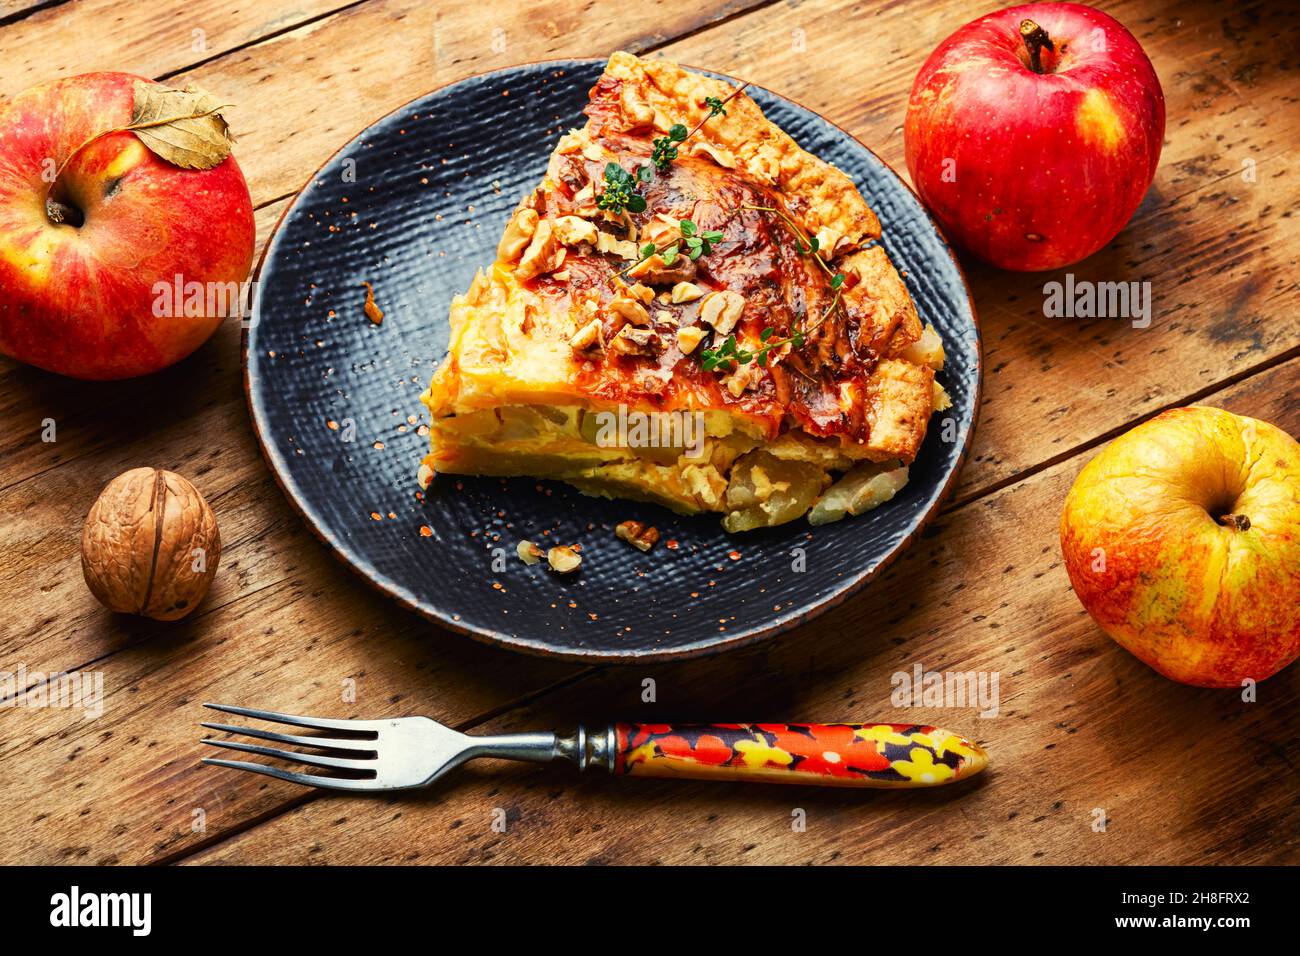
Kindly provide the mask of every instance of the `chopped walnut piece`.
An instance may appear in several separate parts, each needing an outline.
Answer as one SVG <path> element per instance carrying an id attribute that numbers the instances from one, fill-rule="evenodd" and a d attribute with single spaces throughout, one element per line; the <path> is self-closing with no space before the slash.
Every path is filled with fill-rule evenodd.
<path id="1" fill-rule="evenodd" d="M 595 225 L 577 216 L 569 215 L 557 218 L 554 223 L 554 232 L 558 241 L 568 246 L 575 246 L 583 242 L 596 244 L 598 236 L 598 231 Z"/>
<path id="2" fill-rule="evenodd" d="M 753 388 L 757 383 L 761 374 L 757 366 L 753 363 L 739 366 L 729 375 L 723 378 L 722 382 L 733 397 L 738 398 L 748 389 Z"/>
<path id="3" fill-rule="evenodd" d="M 576 192 L 573 197 L 574 214 L 587 219 L 594 217 L 598 211 L 595 199 L 595 188 L 594 183 L 589 182 Z"/>
<path id="4" fill-rule="evenodd" d="M 653 301 L 654 297 L 654 291 L 649 287 L 640 283 L 636 283 L 627 288 L 627 293 L 634 298 L 647 305 Z"/>
<path id="5" fill-rule="evenodd" d="M 533 565 L 538 563 L 544 555 L 543 550 L 533 542 L 528 540 L 523 540 L 518 543 L 516 549 L 517 556 L 527 565 Z"/>
<path id="6" fill-rule="evenodd" d="M 636 224 L 631 215 L 626 209 L 616 211 L 612 209 L 598 209 L 599 219 L 620 229 L 625 240 L 632 244 L 635 253 L 629 258 L 639 258 L 639 250 L 636 244 L 638 232 Z"/>
<path id="7" fill-rule="evenodd" d="M 655 285 L 664 285 L 685 280 L 694 276 L 696 271 L 696 263 L 687 256 L 678 254 L 671 266 L 667 264 L 661 254 L 655 253 L 637 263 L 627 272 L 630 277 L 643 280 Z"/>
<path id="8" fill-rule="evenodd" d="M 665 248 L 673 242 L 679 240 L 679 222 L 661 212 L 642 226 L 641 237 L 645 241 L 654 243 L 660 249 Z"/>
<path id="9" fill-rule="evenodd" d="M 558 546 L 550 549 L 546 554 L 549 566 L 558 573 L 571 573 L 578 568 L 582 560 L 581 556 L 570 546 Z"/>
<path id="10" fill-rule="evenodd" d="M 576 129 L 572 129 L 562 136 L 556 146 L 556 152 L 560 154 L 570 154 L 581 149 L 584 145 L 588 141 L 583 131 Z"/>
<path id="11" fill-rule="evenodd" d="M 625 325 L 611 342 L 611 348 L 621 353 L 629 355 L 648 355 L 653 354 L 657 351 L 656 346 L 660 344 L 658 339 L 651 329 L 638 327 L 633 325 Z"/>
<path id="12" fill-rule="evenodd" d="M 603 326 L 600 319 L 593 319 L 580 329 L 570 338 L 569 343 L 574 350 L 580 351 L 603 350 L 604 346 L 603 337 Z"/>
<path id="13" fill-rule="evenodd" d="M 633 520 L 626 520 L 617 525 L 615 531 L 616 537 L 632 545 L 642 552 L 648 552 L 659 539 L 660 535 L 657 529 L 652 526 L 647 526 L 641 522 Z"/>
<path id="14" fill-rule="evenodd" d="M 609 304 L 609 310 L 633 325 L 645 326 L 650 324 L 650 316 L 644 305 L 640 301 L 621 294 L 611 300 Z"/>
<path id="15" fill-rule="evenodd" d="M 497 258 L 504 262 L 511 262 L 518 258 L 529 243 L 536 230 L 539 219 L 538 213 L 530 208 L 521 208 L 514 213 L 503 234 L 497 249 Z"/>
<path id="16" fill-rule="evenodd" d="M 516 268 L 516 273 L 520 279 L 526 280 L 557 268 L 563 258 L 557 259 L 557 250 L 552 222 L 545 219 L 539 222 L 529 244 Z"/>
<path id="17" fill-rule="evenodd" d="M 744 297 L 733 291 L 727 290 L 708 294 L 702 301 L 700 316 L 701 320 L 712 327 L 721 335 L 729 334 L 741 317 L 745 302 Z"/>
<path id="18" fill-rule="evenodd" d="M 381 325 L 385 314 L 378 306 L 376 302 L 373 287 L 370 282 L 361 282 L 362 286 L 366 288 L 366 295 L 363 307 L 364 314 L 376 325 Z"/>
<path id="19" fill-rule="evenodd" d="M 635 242 L 629 240 L 621 240 L 606 231 L 599 231 L 596 244 L 598 252 L 613 254 L 627 260 L 635 260 L 640 256 Z"/>
<path id="20" fill-rule="evenodd" d="M 422 461 L 417 474 L 417 482 L 421 489 L 427 489 L 435 476 L 434 470 L 427 464 Z"/>
<path id="21" fill-rule="evenodd" d="M 705 292 L 701 287 L 691 282 L 682 281 L 676 284 L 671 291 L 671 303 L 680 304 L 697 300 L 704 296 Z"/>
<path id="22" fill-rule="evenodd" d="M 680 351 L 684 354 L 690 354 L 699 344 L 706 335 L 705 330 L 697 326 L 692 326 L 678 329 L 677 340 Z"/>

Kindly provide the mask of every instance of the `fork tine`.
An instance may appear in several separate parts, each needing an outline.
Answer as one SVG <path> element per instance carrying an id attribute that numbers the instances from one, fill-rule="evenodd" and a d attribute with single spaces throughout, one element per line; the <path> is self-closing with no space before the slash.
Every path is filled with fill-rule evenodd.
<path id="1" fill-rule="evenodd" d="M 375 743 L 371 741 L 353 739 L 303 736 L 274 732 L 255 728 L 209 722 L 200 722 L 202 727 L 218 731 L 248 736 L 280 743 L 350 751 L 356 753 L 374 753 L 373 748 L 365 745 Z"/>
<path id="2" fill-rule="evenodd" d="M 357 760 L 338 758 L 321 755 L 279 750 L 267 747 L 235 741 L 204 739 L 201 743 L 320 767 L 378 772 L 376 759 Z"/>
<path id="3" fill-rule="evenodd" d="M 380 788 L 374 780 L 356 780 L 315 775 L 287 771 L 277 767 L 258 763 L 214 758 L 201 758 L 203 764 L 253 772 L 304 786 L 338 790 L 353 791 L 375 790 Z"/>
<path id="4" fill-rule="evenodd" d="M 205 702 L 203 706 L 219 711 L 262 720 L 317 729 L 328 729 L 354 731 L 376 731 L 378 722 L 374 721 L 323 718 L 300 716 Z"/>

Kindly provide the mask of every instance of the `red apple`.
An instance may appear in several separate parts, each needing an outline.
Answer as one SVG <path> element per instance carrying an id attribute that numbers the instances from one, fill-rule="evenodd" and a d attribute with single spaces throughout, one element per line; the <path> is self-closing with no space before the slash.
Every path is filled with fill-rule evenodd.
<path id="1" fill-rule="evenodd" d="M 1031 271 L 1057 268 L 1081 260 L 1107 244 L 1131 218 L 1155 176 L 1165 127 L 1164 99 L 1157 75 L 1139 43 L 1120 23 L 1105 13 L 1075 3 L 1042 3 L 1014 7 L 992 13 L 961 27 L 934 50 L 916 77 L 905 120 L 906 159 L 913 183 L 949 237 L 985 260 L 1002 268 Z"/>
<path id="2" fill-rule="evenodd" d="M 1064 563 L 1077 596 L 1100 626 L 1124 647 L 1167 677 L 1197 686 L 1240 687 L 1245 679 L 1264 680 L 1300 656 L 1300 443 L 1276 426 L 1215 408 L 1195 406 L 1166 411 L 1114 440 L 1082 469 L 1065 501 L 1060 526 Z"/>
<path id="3" fill-rule="evenodd" d="M 252 204 L 245 180 L 232 155 L 210 170 L 183 170 L 152 153 L 133 132 L 115 132 L 76 149 L 97 134 L 131 122 L 135 76 L 119 73 L 94 73 L 53 81 L 29 89 L 0 107 L 0 352 L 45 369 L 84 379 L 118 379 L 156 371 L 185 357 L 205 341 L 239 301 L 229 302 L 229 289 L 248 279 L 255 236 Z M 179 276 L 182 289 L 211 291 L 180 302 L 160 301 L 163 284 L 175 288 Z M 54 206 L 47 205 L 52 173 L 70 157 L 53 193 Z M 225 308 L 195 308 L 200 304 L 225 303 Z"/>

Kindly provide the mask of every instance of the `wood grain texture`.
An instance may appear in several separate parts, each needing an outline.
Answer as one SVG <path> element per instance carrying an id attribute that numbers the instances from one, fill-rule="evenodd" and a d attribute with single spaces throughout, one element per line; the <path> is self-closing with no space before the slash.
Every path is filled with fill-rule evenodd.
<path id="1" fill-rule="evenodd" d="M 256 205 L 292 193 L 341 146 L 375 120 L 423 94 L 464 77 L 521 62 L 577 56 L 602 56 L 619 49 L 645 50 L 763 1 L 749 0 L 666 6 L 642 0 L 626 4 L 589 3 L 581 7 L 534 2 L 496 4 L 487 11 L 472 4 L 432 4 L 418 0 L 382 0 L 348 8 L 338 14 L 179 74 L 173 80 L 218 90 L 236 105 L 227 115 L 240 140 L 238 151 Z"/>
<path id="2" fill-rule="evenodd" d="M 541 768 L 482 762 L 417 795 L 374 800 L 325 795 L 193 858 L 195 863 L 655 863 L 1086 864 L 1294 863 L 1300 860 L 1300 809 L 1287 756 L 1300 744 L 1300 669 L 1292 668 L 1261 684 L 1257 703 L 1243 703 L 1237 692 L 1190 688 L 1166 680 L 1113 643 L 1090 621 L 1071 590 L 1057 547 L 1058 508 L 1088 454 L 1084 454 L 955 511 L 861 598 L 829 614 L 816 629 L 724 657 L 675 665 L 603 671 L 484 726 L 490 733 L 533 729 L 582 720 L 915 720 L 969 735 L 990 751 L 990 769 L 966 784 L 924 792 L 859 792 L 578 776 L 568 767 Z M 980 718 L 978 707 L 897 709 L 891 705 L 892 675 L 920 664 L 930 671 L 973 670 L 999 673 L 998 716 Z M 1293 433 L 1300 430 L 1300 359 L 1215 395 L 1210 403 L 1271 419 Z M 642 703 L 644 680 L 654 679 L 657 703 Z M 806 813 L 806 833 L 791 828 L 799 808 Z M 505 814 L 505 833 L 491 828 L 497 810 Z M 332 826 L 338 820 L 365 821 L 364 826 Z M 819 573 L 814 552 L 807 573 Z"/>
<path id="3" fill-rule="evenodd" d="M 216 0 L 195 0 L 166 9 L 155 3 L 121 3 L 116 0 L 77 0 L 40 9 L 5 30 L 0 39 L 5 68 L 0 78 L 0 101 L 32 85 L 65 76 L 101 70 L 135 73 L 155 78 L 311 20 L 348 5 L 349 0 L 260 0 L 242 5 Z M 6 15 L 6 7 L 0 4 L 0 18 Z"/>
<path id="4" fill-rule="evenodd" d="M 1155 185 L 1133 223 L 1105 250 L 1073 270 L 1078 278 L 1152 281 L 1153 326 L 1045 319 L 1041 277 L 1000 273 L 966 260 L 986 340 L 985 406 L 956 507 L 877 588 L 774 644 L 704 662 L 597 674 L 487 650 L 423 624 L 375 598 L 318 547 L 286 505 L 255 449 L 239 382 L 238 328 L 231 322 L 191 359 L 157 377 L 110 387 L 71 382 L 0 360 L 0 670 L 102 669 L 109 702 L 97 721 L 69 712 L 0 708 L 0 862 L 175 860 L 211 844 L 202 861 L 645 861 L 1096 862 L 1295 861 L 1299 827 L 1286 755 L 1296 746 L 1296 668 L 1266 683 L 1259 705 L 1167 683 L 1111 644 L 1082 613 L 1058 564 L 1054 521 L 1064 490 L 1096 441 L 1161 407 L 1245 378 L 1221 393 L 1230 406 L 1300 432 L 1296 260 L 1296 14 L 1281 4 L 1218 5 L 1128 0 L 1098 4 L 1125 21 L 1152 55 L 1170 106 L 1166 147 Z M 902 170 L 901 120 L 911 78 L 930 48 L 976 12 L 963 3 L 610 3 L 487 3 L 442 10 L 415 1 L 344 3 L 259 4 L 240 10 L 200 3 L 130 5 L 74 0 L 0 26 L 0 97 L 49 76 L 115 67 L 209 87 L 241 103 L 232 114 L 264 244 L 288 197 L 331 152 L 385 111 L 467 74 L 534 59 L 662 48 L 666 56 L 743 76 L 823 112 Z M 932 669 L 998 669 L 1003 679 L 1003 715 L 989 720 L 950 710 L 915 713 L 981 737 L 994 751 L 995 771 L 953 796 L 872 795 L 869 809 L 833 794 L 566 778 L 564 771 L 485 767 L 392 806 L 316 797 L 285 784 L 197 767 L 201 699 L 346 715 L 424 712 L 459 726 L 540 727 L 580 718 L 844 719 L 888 717 L 889 675 L 917 661 Z M 193 619 L 172 628 L 105 614 L 83 589 L 76 546 L 81 520 L 101 486 L 123 469 L 142 464 L 166 466 L 192 477 L 216 507 L 226 545 L 212 593 Z M 640 705 L 640 680 L 658 679 L 659 704 Z M 488 814 L 500 806 L 511 822 L 507 834 L 492 833 Z M 205 29 L 208 53 L 186 54 L 194 26 Z M 808 809 L 808 833 L 790 832 L 791 807 Z M 1104 835 L 1090 831 L 1094 806 L 1113 821 Z M 39 440 L 44 419 L 56 420 L 58 442 Z M 346 679 L 358 681 L 355 703 L 340 699 Z M 1242 179 L 1243 159 L 1257 162 L 1254 183 Z M 1212 785 L 1186 782 L 1210 765 Z"/>
<path id="5" fill-rule="evenodd" d="M 39 8 L 53 6 L 68 0 L 0 0 L 0 25 L 7 25 L 30 16 Z"/>

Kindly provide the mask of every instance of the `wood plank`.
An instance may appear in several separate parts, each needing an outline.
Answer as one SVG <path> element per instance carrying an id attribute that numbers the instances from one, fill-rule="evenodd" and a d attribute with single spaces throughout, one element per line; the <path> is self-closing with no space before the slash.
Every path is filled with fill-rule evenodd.
<path id="1" fill-rule="evenodd" d="M 32 11 L 39 7 L 52 5 L 53 3 L 66 2 L 66 0 L 0 0 L 0 25 L 6 25 L 26 16 L 30 16 Z"/>
<path id="2" fill-rule="evenodd" d="M 568 670 L 546 662 L 503 659 L 498 652 L 425 625 L 347 580 L 348 572 L 306 541 L 298 543 L 292 578 L 282 586 L 259 589 L 234 606 L 181 623 L 150 641 L 125 646 L 92 668 L 103 676 L 103 713 L 22 706 L 0 709 L 0 781 L 7 798 L 0 814 L 6 838 L 0 842 L 0 863 L 147 863 L 283 808 L 300 795 L 293 786 L 255 777 L 233 781 L 197 762 L 212 751 L 200 745 L 199 721 L 218 719 L 199 705 L 206 700 L 253 706 L 274 705 L 288 712 L 364 715 L 398 707 L 436 714 L 451 724 L 464 724 L 544 685 Z M 274 500 L 269 488 L 249 488 L 248 495 Z M 89 626 L 113 635 L 105 615 Z M 204 830 L 194 830 L 195 810 L 203 811 Z M 346 681 L 355 684 L 354 700 L 345 700 Z M 350 594 L 346 602 L 329 601 L 340 590 Z M 311 612 L 329 605 L 326 618 Z"/>
<path id="3" fill-rule="evenodd" d="M 234 4 L 220 0 L 188 0 L 184 4 L 121 3 L 116 0 L 76 0 L 42 9 L 0 30 L 0 47 L 6 68 L 0 78 L 0 101 L 38 83 L 65 76 L 94 71 L 118 71 L 158 77 L 220 55 L 274 33 L 307 22 L 348 5 L 353 0 L 260 0 L 256 3 Z M 0 17 L 6 16 L 6 7 L 0 6 Z"/>
<path id="4" fill-rule="evenodd" d="M 312 172 L 349 139 L 376 120 L 422 94 L 467 76 L 538 59 L 602 56 L 619 49 L 644 51 L 770 0 L 727 0 L 687 5 L 662 5 L 651 0 L 563 7 L 535 0 L 499 6 L 488 18 L 475 5 L 437 5 L 417 0 L 375 0 L 180 74 L 176 79 L 216 90 L 237 105 L 228 112 L 231 125 L 241 138 L 237 150 L 256 204 L 297 192 Z"/>
<path id="5" fill-rule="evenodd" d="M 748 651 L 677 665 L 604 670 L 485 725 L 487 732 L 550 728 L 581 720 L 884 720 L 934 723 L 976 736 L 991 751 L 991 770 L 968 785 L 932 792 L 846 791 L 574 776 L 570 768 L 483 763 L 463 769 L 427 794 L 383 799 L 321 796 L 191 858 L 194 863 L 658 863 L 1083 864 L 1294 863 L 1300 860 L 1300 808 L 1279 761 L 1300 738 L 1300 668 L 1293 667 L 1259 686 L 1259 702 L 1243 703 L 1236 692 L 1190 688 L 1165 680 L 1109 640 L 1089 619 L 1072 592 L 1059 556 L 1056 526 L 1063 496 L 1089 454 L 1083 454 L 954 512 L 871 590 L 811 628 Z M 999 674 L 998 716 L 981 719 L 977 707 L 901 709 L 891 706 L 892 675 L 920 664 L 927 671 L 973 670 Z M 1215 395 L 1212 403 L 1300 430 L 1300 359 Z M 640 703 L 645 679 L 656 680 L 657 704 Z M 795 809 L 806 811 L 806 833 L 791 828 Z M 491 828 L 498 809 L 507 815 L 506 833 Z M 1093 830 L 1100 809 L 1106 831 Z"/>

